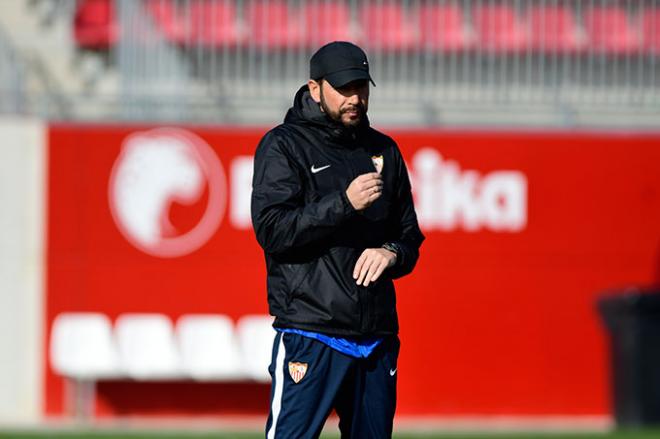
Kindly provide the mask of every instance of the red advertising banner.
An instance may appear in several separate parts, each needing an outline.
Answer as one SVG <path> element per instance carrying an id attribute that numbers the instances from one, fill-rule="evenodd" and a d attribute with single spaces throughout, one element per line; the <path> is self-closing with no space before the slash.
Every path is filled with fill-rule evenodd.
<path id="1" fill-rule="evenodd" d="M 610 413 L 607 338 L 594 304 L 605 290 L 620 291 L 629 285 L 657 285 L 660 279 L 660 136 L 586 133 L 502 133 L 427 131 L 399 131 L 390 133 L 398 142 L 410 169 L 419 220 L 426 237 L 416 271 L 396 284 L 402 345 L 399 367 L 398 414 L 467 415 L 599 415 Z M 184 315 L 224 314 L 236 323 L 244 315 L 267 314 L 264 258 L 251 229 L 249 216 L 252 155 L 264 129 L 53 125 L 49 137 L 47 301 L 47 354 L 53 321 L 64 312 L 99 312 L 114 322 L 127 313 L 161 313 L 174 322 Z M 267 413 L 269 385 L 247 381 L 229 382 L 107 380 L 97 384 L 97 413 L 103 415 Z M 63 413 L 66 398 L 64 382 L 47 360 L 45 413 L 51 415 Z"/>

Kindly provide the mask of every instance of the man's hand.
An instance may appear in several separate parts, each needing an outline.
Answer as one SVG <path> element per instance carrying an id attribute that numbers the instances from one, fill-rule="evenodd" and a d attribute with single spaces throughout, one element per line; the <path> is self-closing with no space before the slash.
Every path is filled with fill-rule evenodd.
<path id="1" fill-rule="evenodd" d="M 376 281 L 386 268 L 393 266 L 396 262 L 397 258 L 396 254 L 388 250 L 381 248 L 370 248 L 364 250 L 356 263 L 353 274 L 353 278 L 357 280 L 358 285 L 368 286 L 372 282 Z"/>
<path id="2" fill-rule="evenodd" d="M 382 192 L 383 183 L 381 175 L 376 172 L 359 175 L 351 182 L 346 191 L 346 194 L 352 206 L 359 211 L 363 210 L 370 206 L 373 202 L 381 196 Z"/>

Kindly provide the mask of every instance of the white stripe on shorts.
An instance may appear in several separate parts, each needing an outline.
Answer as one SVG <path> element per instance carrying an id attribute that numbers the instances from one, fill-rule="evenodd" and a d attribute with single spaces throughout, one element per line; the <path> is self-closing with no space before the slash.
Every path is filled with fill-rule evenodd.
<path id="1" fill-rule="evenodd" d="M 283 340 L 285 334 L 282 332 L 277 350 L 275 369 L 274 385 L 275 386 L 271 408 L 272 418 L 272 423 L 267 435 L 267 439 L 274 439 L 278 419 L 281 409 L 282 396 L 284 380 L 284 368 L 285 348 Z"/>

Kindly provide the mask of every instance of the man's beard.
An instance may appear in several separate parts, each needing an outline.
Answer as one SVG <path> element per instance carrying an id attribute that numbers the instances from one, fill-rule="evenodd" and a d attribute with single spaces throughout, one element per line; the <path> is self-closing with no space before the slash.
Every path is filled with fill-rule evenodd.
<path id="1" fill-rule="evenodd" d="M 327 105 L 321 88 L 320 97 L 320 104 L 323 111 L 333 120 L 342 124 L 347 127 L 356 127 L 362 123 L 366 116 L 366 110 L 361 103 L 342 108 L 336 111 L 331 110 Z M 356 119 L 352 120 L 344 121 L 342 117 L 343 114 L 350 111 L 357 111 L 358 115 Z"/>

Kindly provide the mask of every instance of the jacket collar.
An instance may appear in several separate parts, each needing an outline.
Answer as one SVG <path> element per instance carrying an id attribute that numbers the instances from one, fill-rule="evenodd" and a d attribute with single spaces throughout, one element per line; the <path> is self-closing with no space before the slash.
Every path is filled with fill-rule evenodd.
<path id="1" fill-rule="evenodd" d="M 354 128 L 345 126 L 329 117 L 311 97 L 308 86 L 304 85 L 298 91 L 295 96 L 293 105 L 288 111 L 283 122 L 294 124 L 309 126 L 318 129 L 324 137 L 336 144 L 346 147 L 354 147 L 365 136 L 369 126 L 369 121 L 365 115 L 365 120 L 358 126 Z"/>

